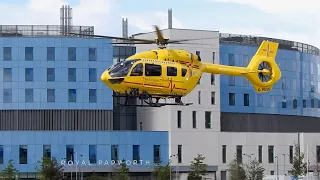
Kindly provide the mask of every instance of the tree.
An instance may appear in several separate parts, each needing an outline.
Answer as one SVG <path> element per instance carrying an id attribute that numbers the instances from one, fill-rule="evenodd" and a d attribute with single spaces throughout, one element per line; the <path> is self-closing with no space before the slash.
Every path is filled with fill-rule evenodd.
<path id="1" fill-rule="evenodd" d="M 235 155 L 235 158 L 228 164 L 229 170 L 228 169 L 229 173 L 229 180 L 245 180 L 247 176 L 246 177 L 246 172 L 242 163 L 238 161 L 238 160 Z"/>
<path id="2" fill-rule="evenodd" d="M 298 176 L 306 175 L 307 171 L 307 163 L 303 162 L 304 158 L 304 153 L 300 152 L 300 144 L 296 144 L 295 142 L 295 151 L 293 159 L 293 165 L 291 169 L 293 177 L 296 178 L 300 177 Z"/>
<path id="3" fill-rule="evenodd" d="M 117 170 L 117 174 L 116 172 L 115 178 L 112 179 L 116 180 L 128 180 L 130 179 L 129 174 L 130 173 L 129 168 L 128 168 L 125 160 L 121 160 L 123 161 L 119 163 L 121 164 L 116 168 Z"/>
<path id="4" fill-rule="evenodd" d="M 13 160 L 11 158 L 9 161 L 8 159 L 8 164 L 6 168 L 2 170 L 1 175 L 2 175 L 2 179 L 5 180 L 12 180 L 16 178 L 17 175 L 18 177 L 19 172 L 14 166 Z"/>
<path id="5" fill-rule="evenodd" d="M 196 158 L 195 157 L 193 161 L 191 161 L 190 173 L 189 171 L 188 178 L 186 179 L 191 180 L 201 180 L 203 175 L 204 177 L 207 173 L 207 164 L 204 164 L 203 162 L 205 158 L 200 154 L 198 154 Z"/>
<path id="6" fill-rule="evenodd" d="M 247 164 L 246 164 L 245 168 L 246 166 L 246 180 L 262 180 L 264 177 L 264 172 L 265 170 L 259 162 L 255 159 L 253 160 L 252 160 Z"/>
<path id="7" fill-rule="evenodd" d="M 173 175 L 171 168 L 171 161 L 170 161 L 164 166 L 162 166 L 161 163 L 158 163 L 156 167 L 155 167 L 153 172 L 153 176 L 155 176 L 157 180 L 166 180 L 170 179 L 170 172 L 172 177 Z"/>
<path id="8" fill-rule="evenodd" d="M 36 167 L 36 170 L 42 174 L 42 175 L 41 179 L 50 180 L 59 180 L 63 178 L 63 172 L 62 168 L 63 166 L 58 164 L 58 163 L 55 157 L 49 158 L 51 157 L 44 157 L 43 156 L 42 161 L 38 161 L 38 162 L 40 165 L 40 167 Z"/>

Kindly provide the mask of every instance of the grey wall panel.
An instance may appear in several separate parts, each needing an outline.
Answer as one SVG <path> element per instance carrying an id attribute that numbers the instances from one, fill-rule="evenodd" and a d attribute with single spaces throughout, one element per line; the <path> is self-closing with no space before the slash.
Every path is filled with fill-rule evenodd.
<path id="1" fill-rule="evenodd" d="M 228 113 L 221 113 L 221 131 L 226 132 L 278 132 L 288 133 L 297 132 L 301 132 L 320 133 L 320 118 L 312 117 L 294 116 L 286 115 L 264 114 Z"/>
<path id="2" fill-rule="evenodd" d="M 112 130 L 113 113 L 112 110 L 0 110 L 0 130 L 4 131 L 11 130 Z"/>

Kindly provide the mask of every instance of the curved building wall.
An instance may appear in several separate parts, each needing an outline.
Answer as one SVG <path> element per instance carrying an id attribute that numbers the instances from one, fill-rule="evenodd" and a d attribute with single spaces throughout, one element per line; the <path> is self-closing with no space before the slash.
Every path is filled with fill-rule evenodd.
<path id="1" fill-rule="evenodd" d="M 102 109 L 112 109 L 112 91 L 103 84 L 100 80 L 100 74 L 113 63 L 113 49 L 106 39 L 80 38 L 47 38 L 9 37 L 7 38 L 0 38 L 0 109 L 88 109 Z"/>
<path id="2" fill-rule="evenodd" d="M 282 77 L 274 86 L 272 91 L 268 93 L 258 94 L 254 91 L 251 83 L 243 77 L 221 76 L 221 112 L 247 113 L 274 114 L 307 116 L 320 117 L 320 103 L 319 99 L 320 83 L 320 56 L 305 53 L 296 51 L 279 49 L 276 60 L 282 72 Z M 245 66 L 246 67 L 259 46 L 234 45 L 225 44 L 221 43 L 220 46 L 220 63 L 226 65 Z"/>

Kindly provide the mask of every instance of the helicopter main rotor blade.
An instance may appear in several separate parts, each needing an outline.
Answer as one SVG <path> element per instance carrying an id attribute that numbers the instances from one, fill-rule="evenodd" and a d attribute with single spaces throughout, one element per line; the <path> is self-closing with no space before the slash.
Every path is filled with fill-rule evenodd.
<path id="1" fill-rule="evenodd" d="M 163 36 L 159 28 L 157 27 L 159 26 L 154 25 L 154 27 L 156 31 L 157 37 L 160 42 L 164 42 L 165 41 Z"/>
<path id="2" fill-rule="evenodd" d="M 140 39 L 127 38 L 117 37 L 111 36 L 95 35 L 84 34 L 72 33 L 67 33 L 73 35 L 85 36 L 96 37 L 105 38 L 114 39 L 121 40 L 136 41 L 140 41 L 154 43 L 154 40 Z"/>
<path id="3" fill-rule="evenodd" d="M 111 44 L 155 44 L 155 42 L 114 42 L 112 43 L 108 43 Z"/>

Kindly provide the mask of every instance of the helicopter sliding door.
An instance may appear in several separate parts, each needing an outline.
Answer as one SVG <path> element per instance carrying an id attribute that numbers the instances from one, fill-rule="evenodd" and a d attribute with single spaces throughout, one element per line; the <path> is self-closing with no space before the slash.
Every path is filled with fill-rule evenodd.
<path id="1" fill-rule="evenodd" d="M 166 71 L 165 77 L 163 81 L 163 86 L 167 88 L 165 88 L 167 94 L 184 94 L 187 89 L 188 83 L 188 78 L 187 69 L 185 68 L 181 68 L 180 66 L 176 66 L 172 65 L 173 66 L 167 65 L 164 67 L 163 67 Z"/>
<path id="2" fill-rule="evenodd" d="M 142 85 L 143 87 L 144 79 L 143 80 L 144 73 L 144 67 L 143 63 L 137 63 L 132 69 L 130 73 L 128 74 L 129 78 L 130 86 L 141 90 Z"/>
<path id="3" fill-rule="evenodd" d="M 163 74 L 162 67 L 160 64 L 149 63 L 145 63 L 145 75 L 144 88 L 146 88 L 146 91 L 151 94 L 157 94 L 162 92 L 163 90 L 162 78 Z"/>

